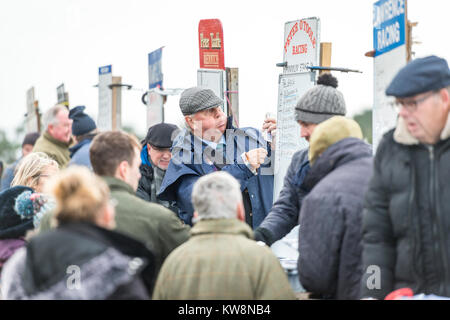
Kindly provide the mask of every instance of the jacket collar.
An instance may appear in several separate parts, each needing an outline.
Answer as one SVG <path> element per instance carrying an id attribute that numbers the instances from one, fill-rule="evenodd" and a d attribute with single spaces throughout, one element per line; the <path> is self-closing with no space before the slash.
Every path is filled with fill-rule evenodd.
<path id="1" fill-rule="evenodd" d="M 403 118 L 402 117 L 398 117 L 397 124 L 396 128 L 394 132 L 394 141 L 400 144 L 407 145 L 415 145 L 420 143 L 419 140 L 412 136 L 407 129 L 406 124 Z M 450 116 L 447 116 L 447 119 L 446 124 L 443 129 L 440 136 L 440 139 L 443 140 L 450 138 Z"/>
<path id="2" fill-rule="evenodd" d="M 236 219 L 211 219 L 207 220 L 200 220 L 192 227 L 191 232 L 192 236 L 208 234 L 225 234 L 242 235 L 248 238 L 253 239 L 253 233 L 251 229 L 247 224 Z"/>
<path id="3" fill-rule="evenodd" d="M 130 185 L 123 181 L 114 177 L 108 176 L 102 176 L 101 178 L 106 182 L 111 191 L 111 192 L 116 191 L 124 191 L 131 194 L 135 195 L 136 192 L 133 189 Z"/>
<path id="4" fill-rule="evenodd" d="M 54 144 L 64 148 L 68 148 L 73 142 L 72 136 L 69 142 L 67 143 L 64 142 L 56 139 L 52 136 L 50 134 L 48 131 L 45 131 L 44 136 L 44 138 Z"/>

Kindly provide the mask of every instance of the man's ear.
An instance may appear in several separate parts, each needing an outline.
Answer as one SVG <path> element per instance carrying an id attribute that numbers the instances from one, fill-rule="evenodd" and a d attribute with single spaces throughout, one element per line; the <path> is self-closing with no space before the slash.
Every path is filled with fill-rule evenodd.
<path id="1" fill-rule="evenodd" d="M 237 219 L 243 222 L 245 222 L 245 210 L 242 202 L 239 202 L 237 206 Z"/>
<path id="2" fill-rule="evenodd" d="M 127 161 L 122 161 L 118 166 L 115 173 L 115 177 L 121 180 L 125 181 L 128 175 L 129 166 Z"/>
<path id="3" fill-rule="evenodd" d="M 185 116 L 185 120 L 191 130 L 194 131 L 194 123 L 193 119 L 189 116 Z"/>

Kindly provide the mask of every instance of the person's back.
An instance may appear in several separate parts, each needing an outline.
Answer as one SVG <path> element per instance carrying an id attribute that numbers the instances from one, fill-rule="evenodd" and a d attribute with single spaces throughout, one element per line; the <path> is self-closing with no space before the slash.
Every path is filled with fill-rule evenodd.
<path id="1" fill-rule="evenodd" d="M 324 122 L 317 127 L 311 138 L 311 149 L 312 153 L 316 152 L 315 145 L 324 143 L 328 146 L 320 151 L 320 156 L 314 161 L 302 187 L 310 189 L 310 193 L 304 198 L 300 215 L 299 246 L 299 257 L 298 266 L 300 281 L 305 289 L 326 298 L 343 299 L 359 299 L 360 280 L 362 276 L 361 255 L 362 247 L 361 243 L 362 239 L 361 228 L 364 194 L 367 189 L 372 170 L 372 152 L 370 146 L 361 140 L 360 130 L 356 123 L 342 117 L 335 117 Z M 356 127 L 356 134 L 349 134 L 343 133 L 341 137 L 332 130 L 344 132 L 348 127 L 347 123 Z"/>
<path id="2" fill-rule="evenodd" d="M 173 212 L 158 204 L 148 202 L 139 198 L 134 195 L 133 189 L 124 182 L 111 177 L 103 177 L 107 183 L 111 191 L 111 197 L 117 201 L 116 210 L 116 230 L 132 237 L 142 242 L 150 248 L 155 255 L 155 262 L 157 271 L 164 260 L 172 250 L 189 238 L 189 228 L 178 219 Z"/>
<path id="3" fill-rule="evenodd" d="M 277 259 L 268 247 L 253 240 L 253 233 L 251 229 L 244 221 L 244 211 L 238 182 L 226 172 L 216 172 L 200 178 L 194 187 L 192 199 L 200 221 L 196 222 L 191 231 L 191 239 L 174 250 L 165 261 L 157 279 L 153 299 L 177 299 L 216 300 L 220 299 L 235 300 L 274 299 L 296 299 L 286 275 Z M 212 202 L 220 203 L 221 209 L 216 210 Z M 233 209 L 238 198 L 239 204 Z M 225 207 L 223 201 L 228 203 Z"/>

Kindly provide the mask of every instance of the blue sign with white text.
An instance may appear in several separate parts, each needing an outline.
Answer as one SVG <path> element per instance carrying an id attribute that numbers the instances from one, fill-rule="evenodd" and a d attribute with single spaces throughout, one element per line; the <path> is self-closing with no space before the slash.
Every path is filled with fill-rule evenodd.
<path id="1" fill-rule="evenodd" d="M 405 26 L 406 22 L 405 13 L 405 0 L 380 0 L 375 3 L 373 9 L 373 43 L 375 51 L 375 56 L 377 56 L 390 51 L 400 46 L 405 44 Z"/>
<path id="2" fill-rule="evenodd" d="M 104 74 L 110 73 L 112 72 L 112 68 L 111 65 L 106 65 L 108 66 L 99 67 L 99 75 L 103 75 Z"/>
<path id="3" fill-rule="evenodd" d="M 160 48 L 148 54 L 149 66 L 149 89 L 153 88 L 158 87 L 162 88 L 163 77 L 161 64 L 162 54 L 162 48 Z"/>

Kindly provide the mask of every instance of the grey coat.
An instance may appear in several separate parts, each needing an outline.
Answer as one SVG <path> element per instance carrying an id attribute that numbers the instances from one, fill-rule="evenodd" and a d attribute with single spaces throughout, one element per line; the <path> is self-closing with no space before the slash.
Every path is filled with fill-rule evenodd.
<path id="1" fill-rule="evenodd" d="M 346 138 L 332 145 L 319 157 L 311 168 L 302 187 L 312 191 L 304 198 L 300 214 L 298 271 L 301 283 L 306 290 L 320 295 L 325 298 L 340 299 L 358 299 L 362 272 L 361 262 L 362 242 L 361 226 L 364 194 L 368 185 L 372 170 L 372 154 L 371 147 L 360 139 L 352 138 Z"/>

